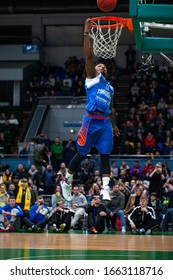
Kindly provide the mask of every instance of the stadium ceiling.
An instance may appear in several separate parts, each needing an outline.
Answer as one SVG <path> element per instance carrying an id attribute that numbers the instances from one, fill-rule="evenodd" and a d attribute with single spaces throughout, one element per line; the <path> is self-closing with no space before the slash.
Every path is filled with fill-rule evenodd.
<path id="1" fill-rule="evenodd" d="M 100 12 L 96 4 L 96 0 L 0 0 L 0 14 L 6 14 L 29 13 L 39 13 L 37 14 L 44 13 L 85 13 L 92 12 L 90 13 Z M 114 11 L 115 12 L 129 12 L 129 1 L 131 0 L 117 0 L 117 6 Z M 153 3 L 153 1 L 158 4 L 172 4 L 172 0 L 142 0 L 147 2 L 148 3 Z"/>
<path id="2" fill-rule="evenodd" d="M 0 0 L 0 14 L 4 14 L 25 13 L 77 13 L 96 12 L 100 12 L 96 4 L 96 0 Z M 128 12 L 129 8 L 129 0 L 119 0 L 116 9 L 119 12 Z"/>

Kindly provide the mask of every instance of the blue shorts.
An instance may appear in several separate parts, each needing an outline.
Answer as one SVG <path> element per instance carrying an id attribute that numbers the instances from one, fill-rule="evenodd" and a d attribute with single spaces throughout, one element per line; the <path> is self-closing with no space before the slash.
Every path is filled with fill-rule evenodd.
<path id="1" fill-rule="evenodd" d="M 98 150 L 99 153 L 104 154 L 110 154 L 113 148 L 113 131 L 111 122 L 109 117 L 106 117 L 99 114 L 94 114 L 94 116 L 88 114 L 83 116 L 82 125 L 78 133 L 77 142 L 77 149 L 78 153 L 84 156 L 87 156 L 93 146 L 94 147 Z"/>

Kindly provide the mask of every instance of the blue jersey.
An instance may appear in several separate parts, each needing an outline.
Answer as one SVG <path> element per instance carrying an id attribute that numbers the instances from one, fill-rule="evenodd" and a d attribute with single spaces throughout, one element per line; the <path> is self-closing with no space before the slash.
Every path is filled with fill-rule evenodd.
<path id="1" fill-rule="evenodd" d="M 49 210 L 47 206 L 45 204 L 42 209 L 37 213 L 36 212 L 38 208 L 38 205 L 36 204 L 34 205 L 32 205 L 30 209 L 30 219 L 31 221 L 36 223 L 41 222 L 44 218 L 45 217 L 48 215 Z"/>
<path id="2" fill-rule="evenodd" d="M 103 112 L 104 115 L 110 115 L 111 112 L 110 107 L 111 99 L 114 93 L 114 90 L 110 83 L 106 80 L 104 76 L 100 73 L 99 75 L 94 78 L 90 79 L 86 78 L 85 83 L 85 87 L 87 96 L 86 107 L 87 112 L 99 111 Z"/>
<path id="3" fill-rule="evenodd" d="M 22 216 L 23 214 L 23 212 L 20 206 L 16 204 L 13 206 L 13 208 L 11 208 L 9 204 L 8 204 L 4 205 L 4 206 L 0 208 L 0 214 L 4 213 L 3 212 L 3 211 L 7 212 L 11 212 L 9 213 L 13 212 L 14 208 L 16 210 L 15 212 L 17 217 L 18 216 Z M 8 219 L 11 219 L 11 216 L 7 216 Z"/>

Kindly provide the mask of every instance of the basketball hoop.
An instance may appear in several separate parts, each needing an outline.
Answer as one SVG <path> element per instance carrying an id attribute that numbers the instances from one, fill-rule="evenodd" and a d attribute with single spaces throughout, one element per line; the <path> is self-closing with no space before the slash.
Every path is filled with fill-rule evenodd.
<path id="1" fill-rule="evenodd" d="M 91 18 L 90 22 L 91 28 L 89 36 L 93 39 L 93 52 L 96 57 L 100 57 L 104 59 L 110 59 L 116 56 L 116 52 L 118 41 L 122 32 L 122 27 L 126 27 L 130 30 L 128 31 L 133 31 L 132 23 L 131 18 L 122 18 L 111 16 L 105 16 L 101 17 Z"/>

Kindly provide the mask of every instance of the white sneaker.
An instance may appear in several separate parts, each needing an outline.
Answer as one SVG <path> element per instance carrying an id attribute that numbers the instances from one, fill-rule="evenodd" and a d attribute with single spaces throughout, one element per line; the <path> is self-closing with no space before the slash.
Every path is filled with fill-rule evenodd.
<path id="1" fill-rule="evenodd" d="M 72 199 L 70 187 L 72 186 L 68 184 L 64 181 L 65 182 L 61 182 L 62 195 L 64 199 L 68 202 L 70 202 Z"/>
<path id="2" fill-rule="evenodd" d="M 68 173 L 67 175 L 66 173 L 66 180 L 67 184 L 71 185 L 73 181 L 73 175 Z"/>
<path id="3" fill-rule="evenodd" d="M 151 234 L 151 230 L 150 229 L 146 231 L 146 235 L 150 235 Z"/>
<path id="4" fill-rule="evenodd" d="M 123 233 L 126 233 L 126 228 L 123 226 L 121 229 L 122 234 Z"/>

